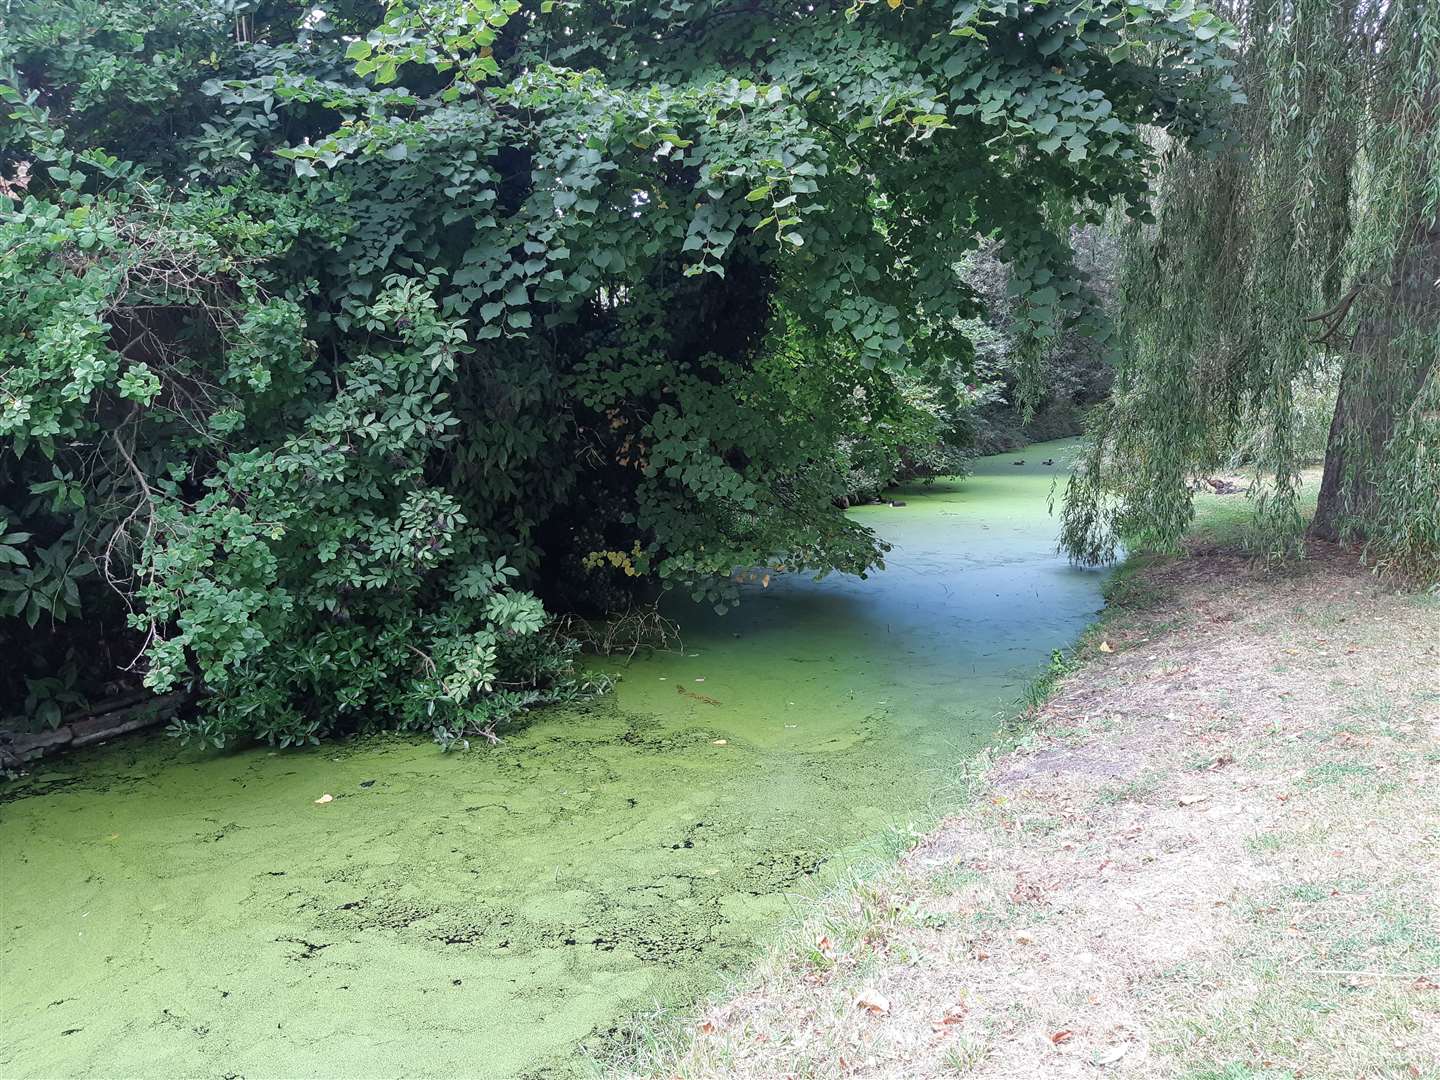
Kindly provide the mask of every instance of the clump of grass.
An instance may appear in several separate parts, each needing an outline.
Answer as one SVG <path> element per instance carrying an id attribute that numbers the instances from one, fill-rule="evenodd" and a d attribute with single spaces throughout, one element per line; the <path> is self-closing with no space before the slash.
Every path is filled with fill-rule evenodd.
<path id="1" fill-rule="evenodd" d="M 942 1054 L 942 1063 L 947 1072 L 956 1076 L 971 1076 L 984 1062 L 988 1054 L 988 1049 L 983 1041 L 971 1036 L 962 1036 Z"/>
<path id="2" fill-rule="evenodd" d="M 1136 802 L 1143 801 L 1155 793 L 1160 785 L 1160 778 L 1155 775 L 1147 775 L 1123 783 L 1106 785 L 1098 790 L 1096 800 L 1103 805 L 1114 805 L 1125 802 Z"/>

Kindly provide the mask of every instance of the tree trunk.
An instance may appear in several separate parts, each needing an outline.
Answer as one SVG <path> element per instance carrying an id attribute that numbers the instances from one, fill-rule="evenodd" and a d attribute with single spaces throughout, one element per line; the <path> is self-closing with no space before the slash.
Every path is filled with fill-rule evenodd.
<path id="1" fill-rule="evenodd" d="M 1420 341 L 1433 340 L 1440 317 L 1440 222 L 1418 223 L 1412 239 L 1397 257 L 1391 281 L 1376 298 L 1361 297 L 1374 312 L 1361 320 L 1347 355 L 1329 435 L 1318 506 L 1308 533 L 1320 540 L 1363 539 L 1379 507 L 1379 473 L 1398 420 L 1413 405 L 1440 357 L 1406 348 L 1396 340 L 1402 335 Z"/>

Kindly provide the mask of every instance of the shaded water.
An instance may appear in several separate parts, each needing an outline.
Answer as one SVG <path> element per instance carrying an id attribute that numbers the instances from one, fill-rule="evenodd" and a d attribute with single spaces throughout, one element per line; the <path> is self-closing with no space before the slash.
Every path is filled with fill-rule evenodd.
<path id="1" fill-rule="evenodd" d="M 298 752 L 180 753 L 165 740 L 137 740 L 61 763 L 11 786 L 0 815 L 0 1076 L 559 1076 L 575 1067 L 575 1047 L 658 997 L 709 988 L 746 963 L 789 912 L 789 899 L 843 868 L 884 830 L 942 798 L 955 764 L 993 734 L 994 719 L 1052 651 L 1073 639 L 1099 606 L 1099 576 L 1071 569 L 1054 555 L 1046 456 L 1067 464 L 1070 446 L 1056 443 L 981 462 L 973 478 L 905 491 L 906 507 L 868 506 L 854 513 L 895 544 L 887 570 L 866 580 L 778 578 L 727 616 L 684 610 L 685 652 L 633 661 L 614 697 L 586 709 L 543 712 L 496 748 L 442 756 L 432 745 L 393 738 Z"/>

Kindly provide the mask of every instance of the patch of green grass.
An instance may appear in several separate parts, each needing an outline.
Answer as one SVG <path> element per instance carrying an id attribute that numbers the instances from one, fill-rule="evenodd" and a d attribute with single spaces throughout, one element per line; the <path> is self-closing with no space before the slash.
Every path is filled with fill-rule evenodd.
<path id="1" fill-rule="evenodd" d="M 1197 494 L 1194 501 L 1195 517 L 1192 532 L 1203 543 L 1220 547 L 1252 548 L 1258 539 L 1253 520 L 1254 504 L 1242 495 L 1217 495 Z"/>
<path id="2" fill-rule="evenodd" d="M 1120 784 L 1105 785 L 1097 791 L 1097 800 L 1103 805 L 1114 805 L 1129 801 L 1142 801 L 1150 795 L 1158 788 L 1159 782 L 1157 776 L 1145 775 Z"/>
<path id="3" fill-rule="evenodd" d="M 1233 977 L 1230 994 L 1212 1000 L 1204 1011 L 1179 1018 L 1161 1044 L 1187 1067 L 1178 1074 L 1188 1080 L 1268 1080 L 1298 1076 L 1375 1077 L 1433 1076 L 1419 1070 L 1429 1054 L 1421 1040 L 1423 1025 L 1414 997 L 1402 980 L 1373 980 L 1361 985 L 1317 974 L 1299 978 L 1293 964 L 1277 959 L 1275 963 L 1255 963 L 1247 978 Z"/>
<path id="4" fill-rule="evenodd" d="M 878 841 L 882 853 L 889 860 L 896 860 L 916 847 L 926 834 L 926 830 L 911 821 L 902 825 L 892 824 L 887 826 Z"/>
<path id="5" fill-rule="evenodd" d="M 1294 1074 L 1287 1070 L 1278 1070 L 1236 1061 L 1227 1063 L 1217 1067 L 1208 1067 L 1183 1073 L 1182 1080 L 1283 1080 L 1292 1080 Z"/>
<path id="6" fill-rule="evenodd" d="M 955 865 L 937 871 L 931 875 L 928 881 L 929 888 L 938 895 L 943 896 L 953 895 L 981 884 L 984 880 L 981 874 L 971 868 Z"/>
<path id="7" fill-rule="evenodd" d="M 1254 854 L 1262 854 L 1278 852 L 1297 841 L 1294 833 L 1275 831 L 1266 831 L 1254 835 L 1245 839 L 1245 846 L 1248 851 Z"/>
<path id="8" fill-rule="evenodd" d="M 1020 826 L 1025 832 L 1040 836 L 1048 836 L 1060 830 L 1064 826 L 1064 822 L 1059 818 L 1042 816 L 1031 816 L 1020 819 Z"/>
<path id="9" fill-rule="evenodd" d="M 982 1041 L 970 1036 L 961 1036 L 943 1055 L 941 1061 L 944 1068 L 953 1075 L 962 1076 L 971 1074 L 983 1064 L 989 1053 L 988 1049 Z"/>
<path id="10" fill-rule="evenodd" d="M 1367 764 L 1327 762 L 1309 768 L 1300 782 L 1304 787 L 1317 787 L 1342 783 L 1360 777 L 1370 777 L 1375 771 L 1374 767 Z"/>
<path id="11" fill-rule="evenodd" d="M 1417 709 L 1427 705 L 1431 705 L 1440 704 L 1440 690 L 1435 691 L 1425 690 L 1422 689 L 1411 694 L 1411 700 Z"/>
<path id="12" fill-rule="evenodd" d="M 1060 650 L 1053 650 L 1048 665 L 1030 681 L 1023 692 L 1022 701 L 1026 711 L 1032 712 L 1047 702 L 1053 694 L 1059 682 L 1067 675 L 1077 669 L 1079 662 L 1073 654 L 1068 654 Z"/>
<path id="13" fill-rule="evenodd" d="M 911 914 L 911 921 L 915 926 L 926 929 L 938 930 L 964 922 L 964 918 L 953 912 L 949 912 L 930 910 L 917 910 Z"/>
<path id="14" fill-rule="evenodd" d="M 1134 555 L 1116 568 L 1103 586 L 1102 592 L 1108 609 L 1127 609 L 1133 611 L 1149 610 L 1162 606 L 1170 597 L 1170 593 L 1158 586 L 1142 571 L 1156 562 L 1153 556 Z"/>

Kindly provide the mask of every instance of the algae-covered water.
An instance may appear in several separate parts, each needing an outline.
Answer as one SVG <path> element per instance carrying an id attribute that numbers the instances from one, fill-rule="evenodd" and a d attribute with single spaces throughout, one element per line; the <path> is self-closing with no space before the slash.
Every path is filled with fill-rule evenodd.
<path id="1" fill-rule="evenodd" d="M 719 986 L 788 918 L 793 900 L 855 860 L 887 828 L 934 807 L 962 759 L 992 735 L 996 717 L 1052 651 L 1073 639 L 1099 606 L 1099 579 L 1056 558 L 1047 502 L 1053 473 L 1068 464 L 1069 444 L 1054 443 L 980 462 L 974 477 L 904 491 L 905 507 L 865 506 L 854 513 L 895 544 L 886 570 L 867 579 L 781 577 L 726 616 L 680 609 L 686 651 L 632 661 L 614 697 L 584 709 L 541 713 L 497 747 L 444 755 L 428 743 L 392 738 L 297 752 L 179 753 L 167 739 L 138 739 L 47 767 L 8 788 L 0 817 L 0 1074 L 7 1077 L 544 1076 L 573 1072 L 579 1049 L 653 1001 Z"/>

